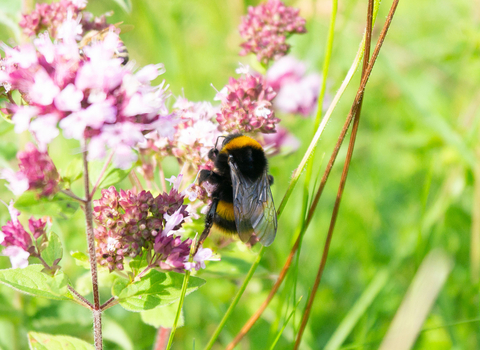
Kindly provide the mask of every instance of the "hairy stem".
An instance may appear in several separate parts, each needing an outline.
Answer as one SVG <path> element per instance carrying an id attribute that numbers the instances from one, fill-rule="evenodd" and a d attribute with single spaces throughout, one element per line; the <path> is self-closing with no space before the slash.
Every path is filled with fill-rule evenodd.
<path id="1" fill-rule="evenodd" d="M 68 289 L 73 295 L 76 299 L 80 301 L 83 305 L 87 307 L 91 310 L 93 310 L 94 307 L 93 306 L 90 302 L 76 291 L 72 286 L 68 285 L 67 287 Z"/>
<path id="2" fill-rule="evenodd" d="M 86 201 L 86 200 L 81 198 L 77 196 L 70 190 L 69 189 L 65 190 L 62 189 L 58 191 L 82 203 L 83 205 Z"/>
<path id="3" fill-rule="evenodd" d="M 89 177 L 87 155 L 86 141 L 82 141 L 84 172 L 84 186 L 85 196 L 88 197 L 85 203 L 86 231 L 87 237 L 87 241 L 92 281 L 94 303 L 93 303 L 94 335 L 95 346 L 96 350 L 103 350 L 102 334 L 101 313 L 98 279 L 97 266 L 95 247 L 95 243 L 93 225 L 93 217 L 92 200 L 89 194 L 90 192 Z"/>

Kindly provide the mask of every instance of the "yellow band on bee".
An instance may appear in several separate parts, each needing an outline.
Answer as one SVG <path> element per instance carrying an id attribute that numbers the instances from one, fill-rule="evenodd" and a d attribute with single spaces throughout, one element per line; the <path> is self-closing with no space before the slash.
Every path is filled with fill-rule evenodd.
<path id="1" fill-rule="evenodd" d="M 231 203 L 220 200 L 217 205 L 216 213 L 222 218 L 230 221 L 234 221 L 235 219 L 234 212 L 233 203 Z"/>
<path id="2" fill-rule="evenodd" d="M 236 149 L 240 149 L 246 147 L 250 147 L 261 150 L 263 149 L 259 142 L 247 136 L 241 135 L 243 136 L 236 137 L 231 140 L 221 149 L 221 153 L 225 153 L 232 150 Z"/>

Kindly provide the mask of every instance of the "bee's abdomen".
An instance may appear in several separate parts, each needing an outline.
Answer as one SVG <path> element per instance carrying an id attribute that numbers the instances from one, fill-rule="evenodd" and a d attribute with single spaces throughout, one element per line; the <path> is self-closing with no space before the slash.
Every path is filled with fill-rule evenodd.
<path id="1" fill-rule="evenodd" d="M 235 222 L 235 218 L 233 206 L 233 203 L 221 200 L 217 203 L 217 207 L 214 219 L 214 225 L 220 230 L 226 233 L 237 233 Z"/>

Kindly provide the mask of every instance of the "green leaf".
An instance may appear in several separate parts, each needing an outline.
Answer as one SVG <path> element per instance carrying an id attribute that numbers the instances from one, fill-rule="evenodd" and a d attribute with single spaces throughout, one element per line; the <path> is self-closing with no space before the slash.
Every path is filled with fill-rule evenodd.
<path id="1" fill-rule="evenodd" d="M 67 276 L 62 271 L 58 271 L 54 277 L 41 272 L 43 270 L 43 266 L 39 264 L 34 264 L 23 268 L 0 270 L 0 282 L 17 290 L 34 296 L 38 296 L 58 300 L 74 300 L 67 288 L 69 281 Z"/>
<path id="2" fill-rule="evenodd" d="M 81 158 L 76 157 L 69 163 L 65 171 L 61 174 L 62 180 L 71 184 L 72 183 L 81 178 L 83 174 L 83 162 Z"/>
<path id="3" fill-rule="evenodd" d="M 87 269 L 90 269 L 90 263 L 89 258 L 85 253 L 77 251 L 73 252 L 73 251 L 69 253 L 75 259 L 75 263 L 79 266 L 81 266 Z"/>
<path id="4" fill-rule="evenodd" d="M 69 216 L 74 214 L 79 207 L 78 203 L 69 197 L 61 193 L 57 193 L 51 198 L 47 198 L 43 197 L 37 198 L 37 195 L 31 191 L 27 191 L 18 198 L 15 203 L 15 207 L 22 212 L 26 212 L 31 214 L 44 215 L 55 217 L 67 218 Z"/>
<path id="5" fill-rule="evenodd" d="M 33 332 L 29 332 L 28 337 L 30 349 L 35 350 L 94 350 L 94 347 L 90 344 L 82 340 L 73 337 L 60 335 L 52 335 L 43 333 Z"/>
<path id="6" fill-rule="evenodd" d="M 110 169 L 106 174 L 101 182 L 99 186 L 99 188 L 107 188 L 120 182 L 128 176 L 133 168 L 134 167 L 128 168 L 130 169 L 125 170 L 114 168 Z"/>
<path id="7" fill-rule="evenodd" d="M 141 318 L 143 322 L 156 328 L 162 327 L 167 328 L 172 328 L 174 323 L 175 318 L 178 307 L 178 302 L 169 305 L 163 306 L 159 306 L 153 309 L 146 311 L 141 311 Z M 177 323 L 177 327 L 180 327 L 184 325 L 184 321 L 183 308 L 179 319 Z"/>
<path id="8" fill-rule="evenodd" d="M 54 263 L 57 259 L 61 259 L 63 256 L 63 249 L 62 244 L 58 236 L 58 235 L 53 232 L 52 231 L 49 235 L 48 240 L 48 244 L 46 248 L 41 254 L 42 257 L 49 266 L 51 266 L 55 265 Z"/>
<path id="9" fill-rule="evenodd" d="M 128 176 L 132 170 L 138 164 L 134 163 L 129 169 L 124 170 L 116 168 L 110 163 L 107 168 L 99 185 L 97 189 L 107 188 L 120 182 Z M 100 175 L 102 170 L 104 166 L 103 162 L 93 161 L 89 163 L 89 169 L 90 179 L 94 184 Z"/>
<path id="10" fill-rule="evenodd" d="M 120 279 L 115 282 L 112 288 L 112 294 L 119 302 L 121 306 L 127 310 L 137 312 L 154 309 L 158 306 L 172 304 L 180 298 L 184 275 L 177 273 L 163 273 L 156 270 L 152 269 L 140 281 L 128 284 L 125 280 Z M 197 289 L 205 283 L 205 280 L 195 277 L 190 277 L 186 294 L 189 294 Z"/>

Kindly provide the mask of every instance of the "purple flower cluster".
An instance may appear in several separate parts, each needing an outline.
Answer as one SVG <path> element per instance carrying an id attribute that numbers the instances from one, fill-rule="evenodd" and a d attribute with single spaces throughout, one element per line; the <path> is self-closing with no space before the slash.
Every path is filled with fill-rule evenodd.
<path id="1" fill-rule="evenodd" d="M 220 91 L 216 96 L 222 101 L 221 110 L 217 115 L 216 119 L 219 124 L 219 130 L 229 132 L 247 132 L 259 131 L 265 133 L 271 133 L 275 132 L 275 125 L 281 120 L 275 117 L 271 102 L 276 95 L 272 88 L 267 85 L 263 76 L 246 73 L 238 79 L 232 78 L 229 79 L 229 84 Z"/>
<path id="2" fill-rule="evenodd" d="M 313 114 L 317 106 L 318 95 L 320 88 L 320 75 L 314 73 L 310 74 L 306 74 L 306 67 L 304 63 L 291 56 L 285 56 L 274 63 L 267 71 L 266 78 L 267 83 L 277 94 L 274 104 L 275 108 L 285 113 L 291 113 L 300 114 L 304 116 L 309 116 Z"/>
<path id="3" fill-rule="evenodd" d="M 43 218 L 36 220 L 32 217 L 29 220 L 29 226 L 30 234 L 25 230 L 22 224 L 18 221 L 19 211 L 14 208 L 12 200 L 8 207 L 11 218 L 1 229 L 0 234 L 0 244 L 7 248 L 2 251 L 3 255 L 11 257 L 10 258 L 13 268 L 23 268 L 28 266 L 28 256 L 39 256 L 40 252 L 37 250 L 37 246 L 35 243 L 39 238 L 41 242 L 46 241 L 46 229 L 47 220 Z"/>
<path id="4" fill-rule="evenodd" d="M 83 48 L 84 55 L 79 54 L 76 38 L 82 31 L 81 25 L 70 17 L 60 26 L 58 35 L 61 39 L 53 43 L 47 33 L 34 40 L 34 45 L 27 44 L 13 48 L 3 45 L 6 54 L 5 62 L 6 69 L 0 72 L 0 83 L 8 83 L 14 89 L 18 89 L 28 105 L 22 106 L 7 104 L 7 112 L 11 113 L 16 132 L 21 132 L 28 129 L 35 135 L 41 151 L 45 150 L 48 143 L 59 134 L 58 125 L 66 138 L 89 139 L 89 158 L 94 159 L 104 157 L 106 148 L 115 149 L 114 166 L 126 169 L 138 158 L 132 147 L 144 140 L 143 130 L 166 129 L 171 121 L 164 103 L 168 95 L 164 83 L 157 86 L 151 86 L 151 82 L 164 72 L 163 65 L 149 65 L 134 73 L 132 65 L 122 65 L 122 59 L 114 57 L 119 43 L 118 35 L 112 31 L 107 34 L 103 41 L 97 41 Z"/>
<path id="5" fill-rule="evenodd" d="M 20 195 L 27 190 L 39 190 L 39 196 L 50 196 L 56 193 L 58 189 L 58 183 L 60 178 L 54 163 L 46 152 L 40 152 L 32 143 L 28 143 L 25 150 L 18 153 L 17 158 L 19 162 L 19 171 L 15 172 L 10 169 L 5 169 L 0 172 L 0 178 L 5 179 L 9 182 L 8 188 L 16 195 Z"/>
<path id="6" fill-rule="evenodd" d="M 251 52 L 256 54 L 258 61 L 266 65 L 272 60 L 276 60 L 288 53 L 290 45 L 286 43 L 287 37 L 295 33 L 306 33 L 305 20 L 299 16 L 299 10 L 286 6 L 281 0 L 268 0 L 268 2 L 255 7 L 249 7 L 247 15 L 242 18 L 242 22 L 239 27 L 240 34 L 245 41 L 241 44 L 242 50 L 239 55 L 245 55 Z"/>
<path id="7" fill-rule="evenodd" d="M 172 113 L 172 130 L 170 139 L 163 137 L 156 131 L 150 133 L 146 135 L 146 142 L 139 145 L 140 150 L 143 155 L 160 157 L 173 156 L 177 158 L 181 163 L 191 165 L 196 171 L 206 160 L 206 156 L 209 150 L 214 146 L 216 139 L 220 134 L 218 128 L 218 124 L 214 122 L 218 108 L 214 108 L 209 102 L 192 102 L 180 96 L 173 106 Z M 143 173 L 148 174 L 148 169 Z"/>
<path id="8" fill-rule="evenodd" d="M 127 256 L 133 258 L 146 252 L 151 258 L 149 265 L 158 267 L 164 270 L 183 271 L 185 262 L 189 255 L 192 239 L 182 241 L 180 237 L 176 237 L 172 234 L 181 228 L 185 220 L 190 215 L 183 203 L 184 194 L 178 192 L 178 188 L 173 188 L 168 194 L 164 193 L 154 197 L 150 192 L 144 191 L 137 194 L 131 191 L 118 191 L 112 186 L 108 189 L 102 190 L 102 197 L 94 202 L 94 218 L 98 226 L 95 230 L 95 235 L 97 242 L 97 259 L 100 265 L 108 267 L 110 271 L 124 269 L 124 260 Z"/>
<path id="9" fill-rule="evenodd" d="M 99 17 L 94 17 L 91 13 L 82 11 L 86 6 L 87 0 L 61 0 L 58 2 L 53 2 L 50 4 L 36 4 L 35 8 L 31 13 L 22 15 L 19 24 L 26 36 L 35 36 L 47 30 L 52 37 L 56 38 L 58 30 L 69 15 L 74 19 L 78 19 L 81 23 L 84 30 L 100 30 L 108 27 L 106 20 L 106 14 Z"/>

